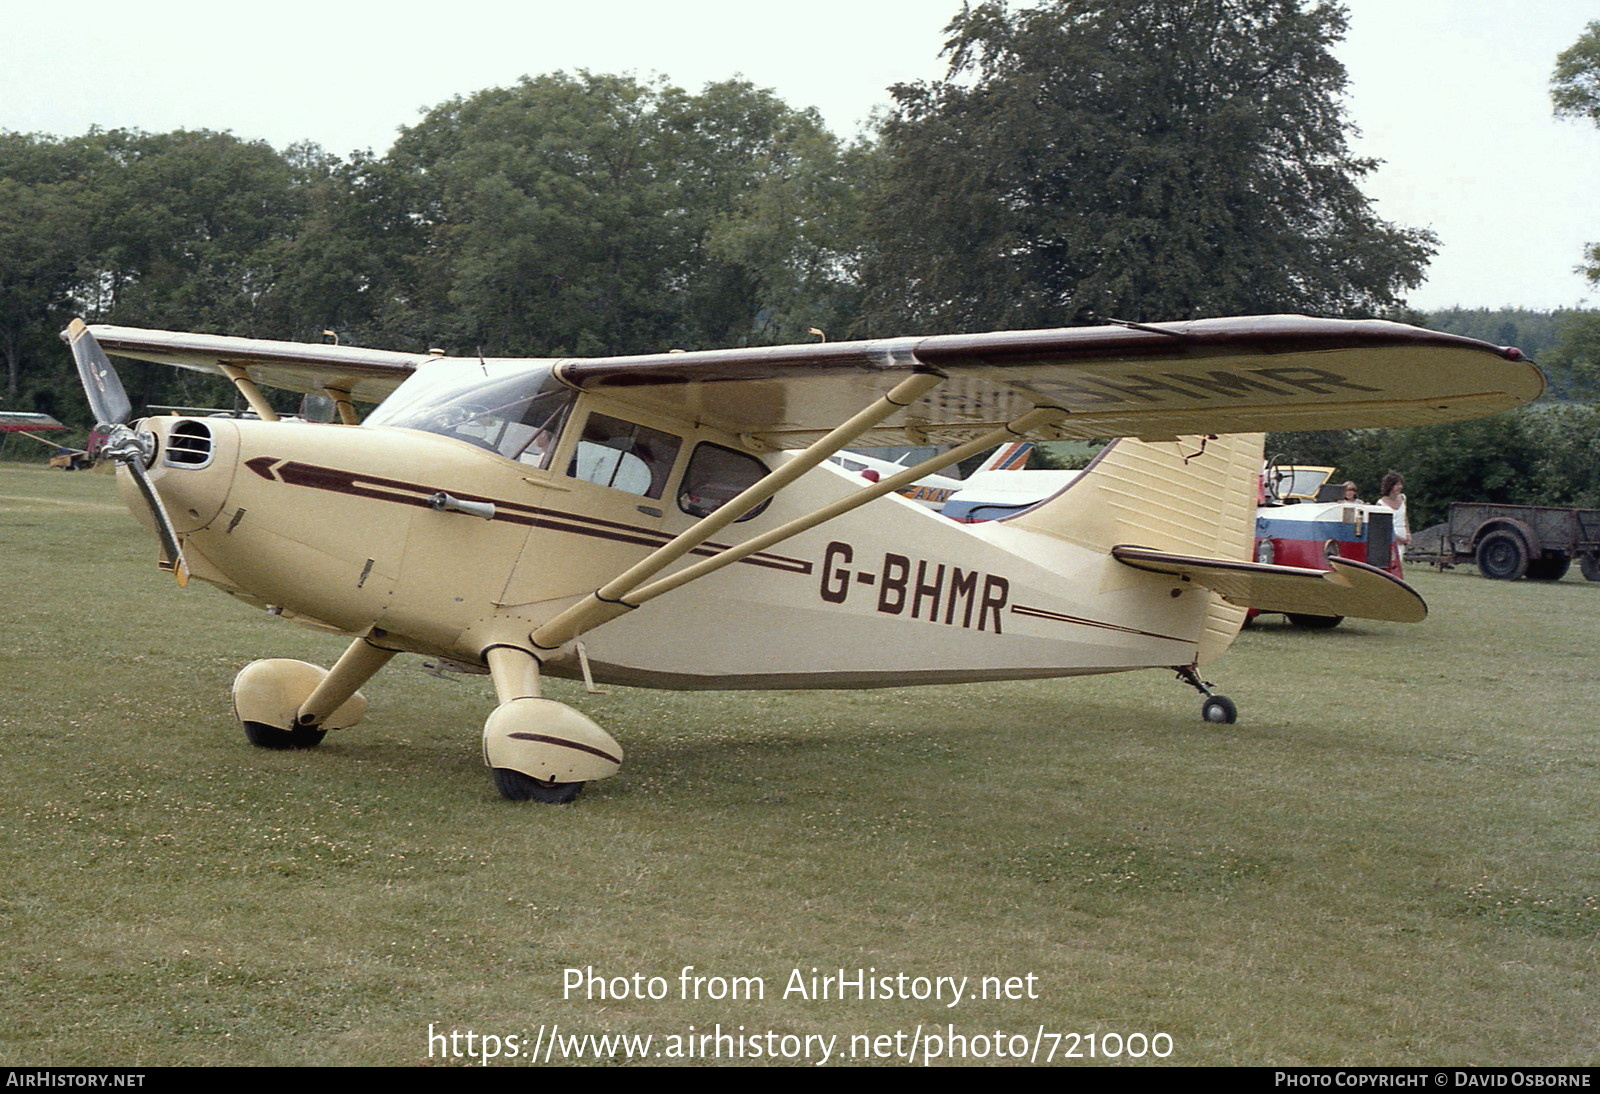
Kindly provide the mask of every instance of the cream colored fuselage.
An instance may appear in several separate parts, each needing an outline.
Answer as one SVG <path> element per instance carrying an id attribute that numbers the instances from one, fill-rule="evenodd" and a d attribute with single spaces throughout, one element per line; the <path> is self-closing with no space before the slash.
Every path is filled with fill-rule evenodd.
<path id="1" fill-rule="evenodd" d="M 307 625 L 378 638 L 395 647 L 481 666 L 485 649 L 498 643 L 527 646 L 530 632 L 695 522 L 675 501 L 689 451 L 698 440 L 738 448 L 735 437 L 675 427 L 686 440 L 660 498 L 648 498 L 568 476 L 578 431 L 568 428 L 543 470 L 460 441 L 410 429 L 164 417 L 145 421 L 160 443 L 150 475 L 172 515 L 194 576 Z M 1102 548 L 1008 524 L 960 525 L 891 494 L 650 602 L 584 636 L 594 676 L 602 681 L 674 688 L 849 687 L 1055 676 L 1193 664 L 1215 598 L 1181 580 L 1123 567 Z M 755 517 L 731 526 L 695 554 L 704 556 L 846 496 L 861 483 L 824 464 L 782 492 Z M 211 434 L 206 462 L 174 463 L 171 434 L 185 420 L 184 430 Z M 494 506 L 493 518 L 431 507 L 438 494 Z M 545 662 L 550 673 L 576 675 L 577 657 L 566 648 Z M 580 422 L 590 400 L 583 398 L 572 419 Z M 764 458 L 773 467 L 790 457 L 773 453 Z"/>

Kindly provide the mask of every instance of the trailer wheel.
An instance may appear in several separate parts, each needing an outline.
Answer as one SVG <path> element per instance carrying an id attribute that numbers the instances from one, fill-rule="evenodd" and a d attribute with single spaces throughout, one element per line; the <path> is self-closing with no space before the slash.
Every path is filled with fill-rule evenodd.
<path id="1" fill-rule="evenodd" d="M 1498 580 L 1518 580 L 1528 573 L 1529 565 L 1528 551 L 1521 537 L 1514 532 L 1501 530 L 1493 532 L 1485 536 L 1479 543 L 1476 554 L 1476 563 L 1482 576 Z"/>
<path id="2" fill-rule="evenodd" d="M 1570 557 L 1563 555 L 1541 557 L 1540 559 L 1530 561 L 1527 572 L 1527 577 L 1532 580 L 1549 581 L 1559 581 L 1570 569 Z"/>
<path id="3" fill-rule="evenodd" d="M 1580 559 L 1580 571 L 1585 579 L 1592 582 L 1600 581 L 1600 555 L 1591 553 L 1583 555 Z"/>

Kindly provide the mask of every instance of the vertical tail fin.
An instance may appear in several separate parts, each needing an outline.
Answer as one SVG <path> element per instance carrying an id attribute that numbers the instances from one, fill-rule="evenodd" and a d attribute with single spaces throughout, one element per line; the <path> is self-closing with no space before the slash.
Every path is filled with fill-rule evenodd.
<path id="1" fill-rule="evenodd" d="M 1139 545 L 1162 551 L 1233 560 L 1251 559 L 1257 492 L 1264 442 L 1263 434 L 1235 434 L 1210 438 L 1184 437 L 1174 442 L 1144 442 L 1127 438 L 1114 442 L 1070 485 L 1054 497 L 1008 520 L 1011 526 L 1056 537 L 1104 552 L 1119 544 Z M 1246 612 L 1213 594 L 1197 658 L 1201 663 L 1222 652 L 1236 635 Z"/>
<path id="2" fill-rule="evenodd" d="M 1031 455 L 1034 443 L 1030 441 L 1017 441 L 999 446 L 973 473 L 995 470 L 1016 470 L 1026 466 Z"/>

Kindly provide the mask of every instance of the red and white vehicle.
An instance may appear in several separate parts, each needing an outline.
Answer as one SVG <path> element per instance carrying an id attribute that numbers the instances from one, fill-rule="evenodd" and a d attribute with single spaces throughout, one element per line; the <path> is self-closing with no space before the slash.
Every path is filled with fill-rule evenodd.
<path id="1" fill-rule="evenodd" d="M 1386 506 L 1343 501 L 1341 484 L 1328 484 L 1334 468 L 1318 466 L 1271 464 L 1264 470 L 1258 504 L 1255 537 L 1256 562 L 1323 570 L 1331 569 L 1327 559 L 1336 556 L 1373 566 L 1398 579 L 1403 577 L 1400 552 L 1394 538 L 1393 511 Z M 1285 613 L 1296 626 L 1313 629 L 1335 627 L 1343 617 Z M 1253 620 L 1258 613 L 1252 609 L 1248 618 Z"/>

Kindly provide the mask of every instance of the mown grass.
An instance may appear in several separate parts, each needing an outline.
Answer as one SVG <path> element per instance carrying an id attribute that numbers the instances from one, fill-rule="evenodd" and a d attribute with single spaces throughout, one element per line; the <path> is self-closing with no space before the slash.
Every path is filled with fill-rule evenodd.
<path id="1" fill-rule="evenodd" d="M 716 694 L 561 692 L 624 741 L 625 771 L 566 809 L 501 802 L 480 763 L 479 728 L 493 701 L 482 678 L 435 679 L 406 657 L 371 684 L 369 720 L 306 754 L 251 750 L 228 716 L 228 682 L 245 661 L 275 654 L 329 663 L 343 643 L 294 629 L 203 587 L 177 591 L 104 477 L 0 467 L 0 1061 L 12 1064 L 430 1064 L 427 1027 L 507 1034 L 560 1022 L 563 1032 L 679 1033 L 716 1026 L 840 1036 L 908 1030 L 1170 1034 L 1173 1063 L 1594 1064 L 1600 1057 L 1599 687 L 1594 677 L 1600 585 L 1487 582 L 1467 570 L 1412 575 L 1434 610 L 1421 627 L 1355 623 L 1313 634 L 1265 620 L 1209 673 L 1242 709 L 1236 726 L 1202 725 L 1194 693 L 1162 674 L 879 692 Z M 794 968 L 960 976 L 1036 976 L 1038 999 L 963 1002 L 781 999 Z M 662 975 L 674 989 L 665 1001 L 563 999 L 563 969 L 592 967 L 603 975 Z M 688 964 L 704 975 L 764 977 L 766 999 L 741 1003 L 677 999 L 678 971 Z"/>

